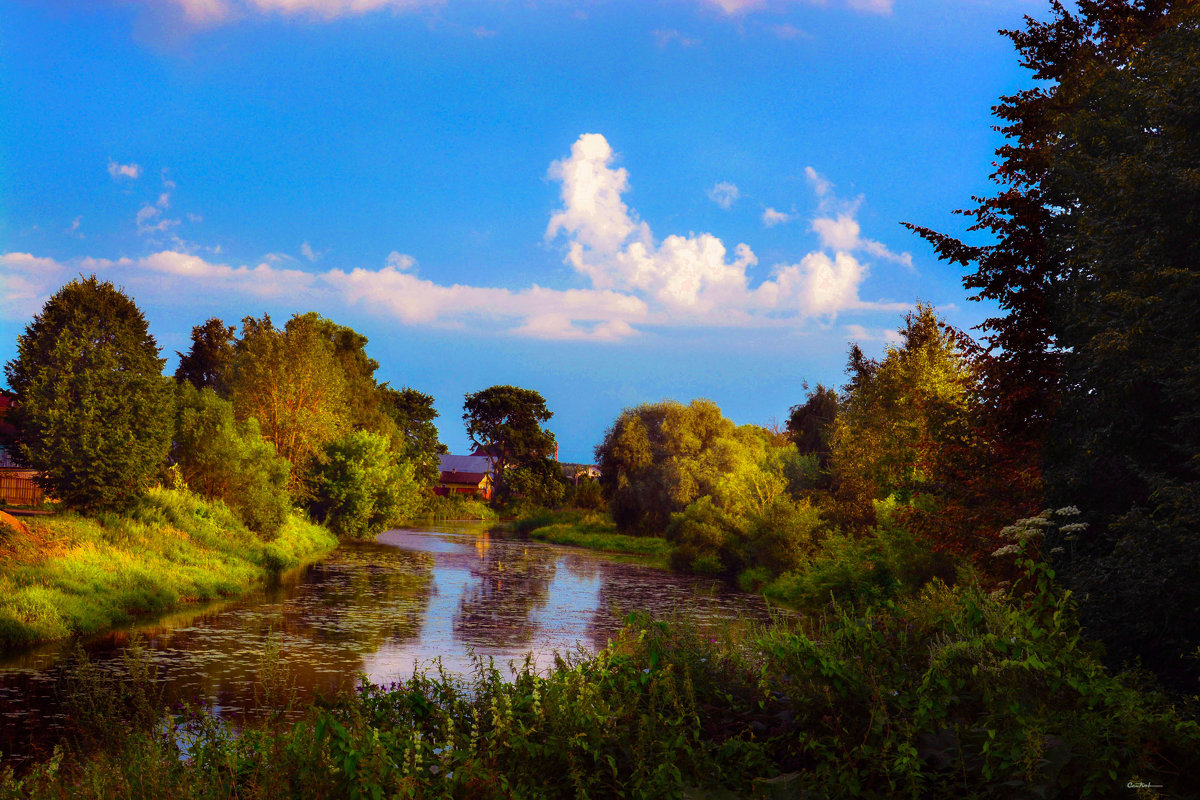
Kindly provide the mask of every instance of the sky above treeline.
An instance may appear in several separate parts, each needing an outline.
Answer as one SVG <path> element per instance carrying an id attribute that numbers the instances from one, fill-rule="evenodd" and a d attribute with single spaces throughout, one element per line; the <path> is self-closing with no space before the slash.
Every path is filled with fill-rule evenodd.
<path id="1" fill-rule="evenodd" d="M 593 447 L 623 407 L 666 399 L 711 398 L 737 423 L 781 424 L 808 384 L 841 385 L 849 341 L 879 356 L 915 302 L 931 302 L 950 323 L 969 329 L 995 310 L 967 298 L 959 272 L 899 224 L 905 220 L 962 235 L 967 221 L 950 213 L 986 193 L 998 135 L 989 111 L 998 98 L 1030 83 L 1007 39 L 996 33 L 1047 11 L 1041 0 L 15 0 L 0 0 L 0 361 L 15 357 L 15 340 L 53 291 L 74 277 L 94 273 L 119 285 L 140 304 L 172 372 L 193 327 L 216 315 L 230 324 L 268 312 L 277 323 L 310 309 L 366 335 L 381 380 L 434 395 L 443 441 L 456 453 L 468 447 L 461 419 L 463 395 L 499 383 L 535 389 L 547 399 L 564 461 L 591 461 Z"/>

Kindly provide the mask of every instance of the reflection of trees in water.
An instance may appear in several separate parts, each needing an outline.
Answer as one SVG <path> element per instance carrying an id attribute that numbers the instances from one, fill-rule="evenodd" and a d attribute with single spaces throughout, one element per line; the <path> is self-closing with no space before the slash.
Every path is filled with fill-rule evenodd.
<path id="1" fill-rule="evenodd" d="M 535 626 L 530 617 L 533 610 L 546 604 L 549 586 L 555 575 L 556 554 L 548 548 L 527 546 L 520 543 L 494 543 L 479 551 L 480 561 L 470 570 L 477 583 L 467 589 L 455 615 L 453 629 L 456 636 L 469 646 L 486 647 L 519 645 L 531 641 Z"/>
<path id="2" fill-rule="evenodd" d="M 600 579 L 605 573 L 604 567 L 609 566 L 612 562 L 602 562 L 594 556 L 578 554 L 567 554 L 562 560 L 564 565 L 571 576 L 578 579 L 591 581 Z"/>

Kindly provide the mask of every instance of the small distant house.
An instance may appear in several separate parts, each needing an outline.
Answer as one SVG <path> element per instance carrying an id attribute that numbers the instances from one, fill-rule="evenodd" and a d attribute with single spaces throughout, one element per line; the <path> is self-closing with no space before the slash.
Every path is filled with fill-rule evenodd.
<path id="1" fill-rule="evenodd" d="M 473 495 L 486 500 L 491 498 L 493 483 L 493 458 L 477 450 L 474 454 L 466 456 L 458 455 L 443 455 L 439 457 L 439 480 L 433 491 L 440 495 L 463 494 Z"/>
<path id="2" fill-rule="evenodd" d="M 565 479 L 577 485 L 583 480 L 598 480 L 602 472 L 597 465 L 577 464 L 560 464 Z"/>

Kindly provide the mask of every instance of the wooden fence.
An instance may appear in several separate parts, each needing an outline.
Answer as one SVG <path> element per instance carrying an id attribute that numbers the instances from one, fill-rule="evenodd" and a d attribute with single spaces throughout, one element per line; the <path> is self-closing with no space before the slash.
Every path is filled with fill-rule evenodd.
<path id="1" fill-rule="evenodd" d="M 44 500 L 43 490 L 35 484 L 33 478 L 37 473 L 33 470 L 14 468 L 1 468 L 0 473 L 0 499 L 9 505 L 20 506 L 29 506 L 40 505 Z"/>

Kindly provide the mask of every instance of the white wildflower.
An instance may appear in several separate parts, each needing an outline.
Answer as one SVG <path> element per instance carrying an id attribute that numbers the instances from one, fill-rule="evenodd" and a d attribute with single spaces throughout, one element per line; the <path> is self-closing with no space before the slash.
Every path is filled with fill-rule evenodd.
<path id="1" fill-rule="evenodd" d="M 1021 548 L 1015 544 L 1009 544 L 1001 547 L 992 553 L 992 557 L 1002 557 L 1017 554 L 1021 552 Z"/>

